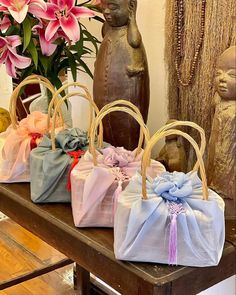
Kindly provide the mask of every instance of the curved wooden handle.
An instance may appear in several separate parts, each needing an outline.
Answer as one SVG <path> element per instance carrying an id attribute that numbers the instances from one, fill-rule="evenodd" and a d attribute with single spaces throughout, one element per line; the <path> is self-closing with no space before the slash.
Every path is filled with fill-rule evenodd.
<path id="1" fill-rule="evenodd" d="M 53 95 L 55 92 L 55 90 L 53 86 L 50 81 L 46 78 L 38 75 L 31 75 L 22 81 L 14 90 L 11 96 L 10 101 L 10 109 L 9 109 L 12 125 L 14 129 L 16 129 L 18 125 L 16 111 L 16 107 L 17 99 L 18 99 L 21 88 L 27 85 L 34 84 L 40 84 L 44 85 Z"/>
<path id="2" fill-rule="evenodd" d="M 197 130 L 200 134 L 201 141 L 200 144 L 200 151 L 202 155 L 204 154 L 206 146 L 206 140 L 205 133 L 204 129 L 197 124 L 193 122 L 189 121 L 180 121 L 176 120 L 176 121 L 169 123 L 165 125 L 158 130 L 156 131 L 158 132 L 167 131 L 165 130 L 171 129 L 178 126 L 184 126 L 191 127 Z M 198 161 L 196 161 L 196 162 L 193 169 L 195 171 L 197 171 L 199 167 Z"/>
<path id="3" fill-rule="evenodd" d="M 179 130 L 173 129 L 168 129 L 170 130 L 155 133 L 150 140 L 147 145 L 144 152 L 142 162 L 142 191 L 143 199 L 147 199 L 146 180 L 146 173 L 147 167 L 149 164 L 149 159 L 151 151 L 154 146 L 158 141 L 167 136 L 172 135 L 178 135 L 182 136 L 188 140 L 192 145 L 195 151 L 197 156 L 197 160 L 199 163 L 200 170 L 200 174 L 202 179 L 203 191 L 203 198 L 204 200 L 208 200 L 208 191 L 206 175 L 204 164 L 203 160 L 202 155 L 197 144 L 193 138 L 189 135 Z"/>
<path id="4" fill-rule="evenodd" d="M 117 106 L 127 106 L 131 108 L 135 113 L 141 117 L 142 117 L 142 115 L 139 109 L 139 108 L 129 101 L 123 99 L 119 99 L 105 105 L 100 111 L 101 112 L 105 111 L 112 107 Z M 140 133 L 138 146 L 142 146 L 144 138 L 144 136 L 142 130 L 143 129 L 140 129 Z"/>
<path id="5" fill-rule="evenodd" d="M 48 108 L 48 115 L 47 128 L 49 131 L 50 123 L 50 119 L 53 107 L 55 104 L 55 100 L 57 105 L 58 100 L 59 102 L 60 100 L 60 94 L 65 90 L 72 86 L 76 86 L 79 87 L 84 90 L 85 94 L 89 99 L 89 101 L 93 101 L 93 99 L 88 90 L 87 87 L 82 84 L 78 82 L 71 82 L 73 83 L 68 83 L 60 87 L 54 94 Z M 93 108 L 91 104 L 90 105 L 90 111 L 89 126 L 89 130 L 90 130 L 93 118 Z"/>
<path id="6" fill-rule="evenodd" d="M 92 101 L 91 97 L 86 94 L 79 92 L 74 92 L 68 94 L 62 98 L 60 99 L 55 108 L 52 121 L 51 139 L 52 143 L 52 150 L 54 150 L 56 149 L 55 140 L 55 135 L 56 119 L 57 113 L 59 110 L 63 102 L 73 96 L 78 96 L 83 98 L 87 100 L 90 104 L 94 110 L 97 116 L 99 114 L 99 110 L 97 106 L 93 100 Z M 99 147 L 102 147 L 103 141 L 103 128 L 102 121 L 100 124 L 98 140 Z M 91 126 L 90 127 L 91 129 Z M 89 131 L 90 133 L 90 130 Z"/>
<path id="7" fill-rule="evenodd" d="M 150 138 L 150 136 L 149 131 L 147 127 L 144 123 L 142 116 L 139 115 L 129 108 L 120 106 L 121 107 L 116 106 L 118 107 L 113 107 L 109 108 L 104 111 L 101 109 L 98 115 L 95 119 L 92 125 L 91 129 L 90 138 L 90 142 L 89 147 L 90 145 L 90 151 L 93 157 L 94 166 L 98 164 L 97 163 L 95 147 L 94 140 L 95 142 L 95 132 L 100 122 L 107 114 L 118 111 L 127 113 L 131 115 L 139 124 L 145 137 L 145 141 L 148 142 Z M 142 147 L 142 143 L 139 139 L 139 145 L 137 149 L 137 154 L 141 153 Z"/>

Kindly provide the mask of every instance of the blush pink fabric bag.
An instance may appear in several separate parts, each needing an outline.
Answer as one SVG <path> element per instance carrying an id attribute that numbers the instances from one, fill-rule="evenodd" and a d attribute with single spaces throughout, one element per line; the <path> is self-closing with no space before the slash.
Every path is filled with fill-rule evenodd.
<path id="1" fill-rule="evenodd" d="M 114 219 L 114 213 L 116 209 L 116 203 L 120 193 L 128 184 L 130 179 L 141 167 L 142 150 L 143 134 L 145 135 L 145 140 L 149 141 L 149 132 L 143 121 L 142 117 L 138 109 L 129 102 L 120 100 L 106 106 L 100 111 L 94 122 L 91 129 L 90 144 L 90 148 L 75 167 L 71 175 L 72 199 L 72 209 L 75 226 L 80 227 L 113 227 Z M 133 151 L 129 151 L 121 147 L 115 147 L 111 146 L 99 151 L 94 149 L 94 141 L 95 131 L 99 123 L 103 118 L 107 114 L 116 111 L 123 111 L 133 116 L 140 125 L 141 129 L 138 148 Z M 164 166 L 158 162 L 152 161 L 150 170 L 157 175 L 165 171 Z M 135 112 L 126 107 L 110 107 L 116 105 L 127 105 L 132 108 Z"/>
<path id="2" fill-rule="evenodd" d="M 53 86 L 48 79 L 41 76 L 31 75 L 20 83 L 13 91 L 10 102 L 10 114 L 12 123 L 5 132 L 0 134 L 1 141 L 0 160 L 0 182 L 10 183 L 13 182 L 29 182 L 30 180 L 29 161 L 30 151 L 38 145 L 43 135 L 48 131 L 47 126 L 47 115 L 37 111 L 30 114 L 24 119 L 17 123 L 16 112 L 16 104 L 21 88 L 29 84 L 36 84 L 38 83 L 44 85 L 53 95 L 55 91 Z"/>

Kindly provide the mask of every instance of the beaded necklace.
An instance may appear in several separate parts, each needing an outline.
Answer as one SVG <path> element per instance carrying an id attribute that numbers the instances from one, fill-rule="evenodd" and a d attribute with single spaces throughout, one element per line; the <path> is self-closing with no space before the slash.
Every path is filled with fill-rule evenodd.
<path id="1" fill-rule="evenodd" d="M 205 26 L 206 4 L 206 0 L 201 0 L 202 5 L 201 8 L 201 25 L 200 36 L 195 50 L 193 59 L 191 63 L 189 76 L 185 79 L 182 78 L 181 73 L 180 66 L 182 58 L 183 42 L 183 38 L 182 29 L 184 26 L 184 0 L 175 0 L 175 30 L 176 52 L 175 67 L 176 69 L 178 82 L 183 86 L 188 86 L 191 84 L 196 68 L 197 62 L 199 58 L 199 55 L 201 47 L 203 43 L 204 36 L 205 30 Z"/>

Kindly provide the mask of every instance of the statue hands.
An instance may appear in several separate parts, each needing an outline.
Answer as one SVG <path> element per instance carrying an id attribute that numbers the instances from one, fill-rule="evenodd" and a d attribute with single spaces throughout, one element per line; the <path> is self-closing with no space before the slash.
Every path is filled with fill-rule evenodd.
<path id="1" fill-rule="evenodd" d="M 136 19 L 137 5 L 137 0 L 130 0 L 129 3 L 129 8 L 128 6 L 129 12 L 129 17 L 130 21 L 134 20 Z"/>
<path id="2" fill-rule="evenodd" d="M 126 71 L 128 76 L 131 77 L 138 76 L 143 74 L 145 70 L 143 66 L 139 66 L 132 65 L 128 66 L 127 65 Z"/>
<path id="3" fill-rule="evenodd" d="M 136 48 L 138 48 L 140 45 L 142 41 L 141 35 L 138 29 L 136 21 L 137 2 L 137 0 L 129 0 L 128 8 L 129 12 L 129 16 L 128 33 L 128 41 L 131 47 Z"/>

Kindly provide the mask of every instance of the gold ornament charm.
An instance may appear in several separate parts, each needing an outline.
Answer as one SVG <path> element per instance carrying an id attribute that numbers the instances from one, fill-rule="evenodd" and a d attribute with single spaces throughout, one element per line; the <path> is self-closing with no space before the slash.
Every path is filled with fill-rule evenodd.
<path id="1" fill-rule="evenodd" d="M 5 131 L 11 123 L 10 116 L 9 112 L 3 108 L 0 107 L 0 133 Z"/>

